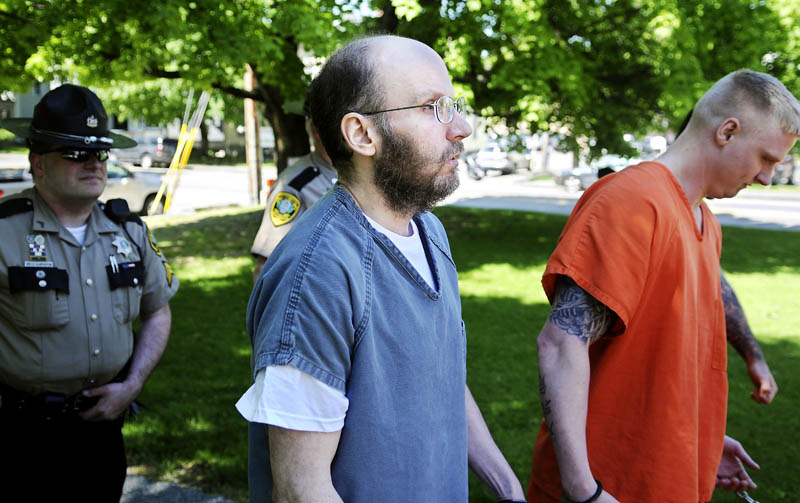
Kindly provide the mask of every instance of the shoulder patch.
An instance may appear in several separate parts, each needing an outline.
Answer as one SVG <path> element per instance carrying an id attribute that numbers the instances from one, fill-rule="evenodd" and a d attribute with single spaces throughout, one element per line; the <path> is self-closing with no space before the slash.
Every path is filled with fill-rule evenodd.
<path id="1" fill-rule="evenodd" d="M 317 167 L 311 166 L 305 169 L 296 176 L 290 181 L 288 185 L 299 192 L 303 187 L 320 174 L 320 170 Z"/>
<path id="2" fill-rule="evenodd" d="M 157 243 L 157 241 L 148 226 L 144 225 L 149 244 L 151 248 L 156 254 L 156 255 L 161 256 L 161 253 Z M 139 222 L 143 224 L 140 219 Z M 169 278 L 172 276 L 168 274 Z"/>
<path id="3" fill-rule="evenodd" d="M 298 215 L 301 204 L 299 199 L 293 194 L 285 192 L 279 192 L 276 196 L 270 208 L 270 217 L 273 224 L 277 227 L 285 224 L 291 221 Z"/>
<path id="4" fill-rule="evenodd" d="M 0 218 L 6 218 L 18 214 L 33 210 L 33 201 L 29 198 L 16 198 L 0 203 Z"/>

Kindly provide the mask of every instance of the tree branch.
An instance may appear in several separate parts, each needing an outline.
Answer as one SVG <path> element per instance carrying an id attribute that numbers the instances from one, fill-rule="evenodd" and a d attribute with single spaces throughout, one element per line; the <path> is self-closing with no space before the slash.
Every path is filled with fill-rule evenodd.
<path id="1" fill-rule="evenodd" d="M 221 91 L 232 96 L 245 99 L 247 98 L 252 99 L 256 101 L 265 102 L 263 95 L 255 91 L 251 92 L 246 91 L 242 89 L 231 86 L 225 85 L 218 83 L 211 83 L 212 88 L 213 88 Z"/>
<path id="2" fill-rule="evenodd" d="M 219 83 L 212 83 L 211 87 L 225 93 L 235 97 L 245 99 L 249 98 L 263 103 L 265 100 L 262 94 L 256 91 L 250 92 L 244 90 L 233 86 L 226 85 Z M 174 79 L 182 78 L 183 76 L 181 72 L 177 71 L 169 71 L 158 69 L 146 69 L 144 73 L 150 76 L 159 78 Z"/>
<path id="3" fill-rule="evenodd" d="M 2 10 L 0 10 L 0 17 L 4 17 L 15 20 L 22 23 L 28 23 L 32 22 L 32 20 L 26 19 L 16 15 L 16 14 Z"/>
<path id="4" fill-rule="evenodd" d="M 168 71 L 159 69 L 145 68 L 144 73 L 150 76 L 160 78 L 175 79 L 182 78 L 181 72 L 177 71 Z"/>

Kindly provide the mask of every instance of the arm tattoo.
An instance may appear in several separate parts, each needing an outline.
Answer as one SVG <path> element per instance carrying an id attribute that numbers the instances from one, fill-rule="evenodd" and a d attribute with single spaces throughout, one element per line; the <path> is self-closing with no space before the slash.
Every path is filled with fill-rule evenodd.
<path id="1" fill-rule="evenodd" d="M 539 375 L 539 392 L 545 425 L 551 437 L 551 441 L 555 442 L 556 438 L 554 428 L 554 420 L 552 416 L 551 401 L 547 396 L 547 389 L 544 377 L 540 372 Z"/>
<path id="2" fill-rule="evenodd" d="M 726 336 L 728 341 L 737 351 L 743 358 L 764 359 L 760 347 L 751 331 L 742 308 L 731 286 L 727 281 L 720 269 L 721 285 L 721 294 L 725 313 L 726 331 Z"/>
<path id="3" fill-rule="evenodd" d="M 611 327 L 616 319 L 616 314 L 604 305 L 595 299 L 575 283 L 570 277 L 560 276 L 556 285 L 555 298 L 553 302 L 549 320 L 562 330 L 588 344 L 592 343 L 604 335 Z"/>

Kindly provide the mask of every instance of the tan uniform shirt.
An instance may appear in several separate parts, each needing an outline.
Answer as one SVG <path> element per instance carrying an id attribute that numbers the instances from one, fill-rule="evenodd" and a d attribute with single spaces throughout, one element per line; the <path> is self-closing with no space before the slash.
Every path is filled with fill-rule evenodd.
<path id="1" fill-rule="evenodd" d="M 319 154 L 314 152 L 302 157 L 280 174 L 270 193 L 261 224 L 251 249 L 252 254 L 268 257 L 280 241 L 289 231 L 297 221 L 300 215 L 332 188 L 337 177 L 336 173 Z"/>
<path id="2" fill-rule="evenodd" d="M 140 315 L 150 314 L 165 306 L 178 289 L 179 283 L 146 226 L 132 221 L 117 223 L 104 214 L 99 203 L 95 205 L 88 220 L 84 245 L 80 245 L 73 236 L 60 222 L 33 188 L 0 200 L 0 383 L 27 393 L 56 392 L 70 395 L 85 389 L 107 383 L 119 373 L 132 354 L 134 344 L 132 323 Z M 15 213 L 6 210 L 13 206 L 17 208 Z M 112 281 L 119 285 L 112 289 Z"/>

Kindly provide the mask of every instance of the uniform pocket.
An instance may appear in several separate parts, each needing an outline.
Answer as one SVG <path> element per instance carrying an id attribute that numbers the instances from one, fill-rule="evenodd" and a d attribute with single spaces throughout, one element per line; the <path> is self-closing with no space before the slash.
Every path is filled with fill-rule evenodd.
<path id="1" fill-rule="evenodd" d="M 13 294 L 12 298 L 16 297 L 21 309 L 16 312 L 16 325 L 25 330 L 50 330 L 64 327 L 70 320 L 70 316 L 67 293 L 57 290 L 45 290 L 43 291 L 24 291 Z"/>
<path id="2" fill-rule="evenodd" d="M 111 291 L 113 312 L 114 319 L 119 323 L 128 323 L 134 320 L 138 317 L 140 310 L 140 305 L 142 294 L 142 286 L 136 286 L 134 287 L 122 287 Z"/>

